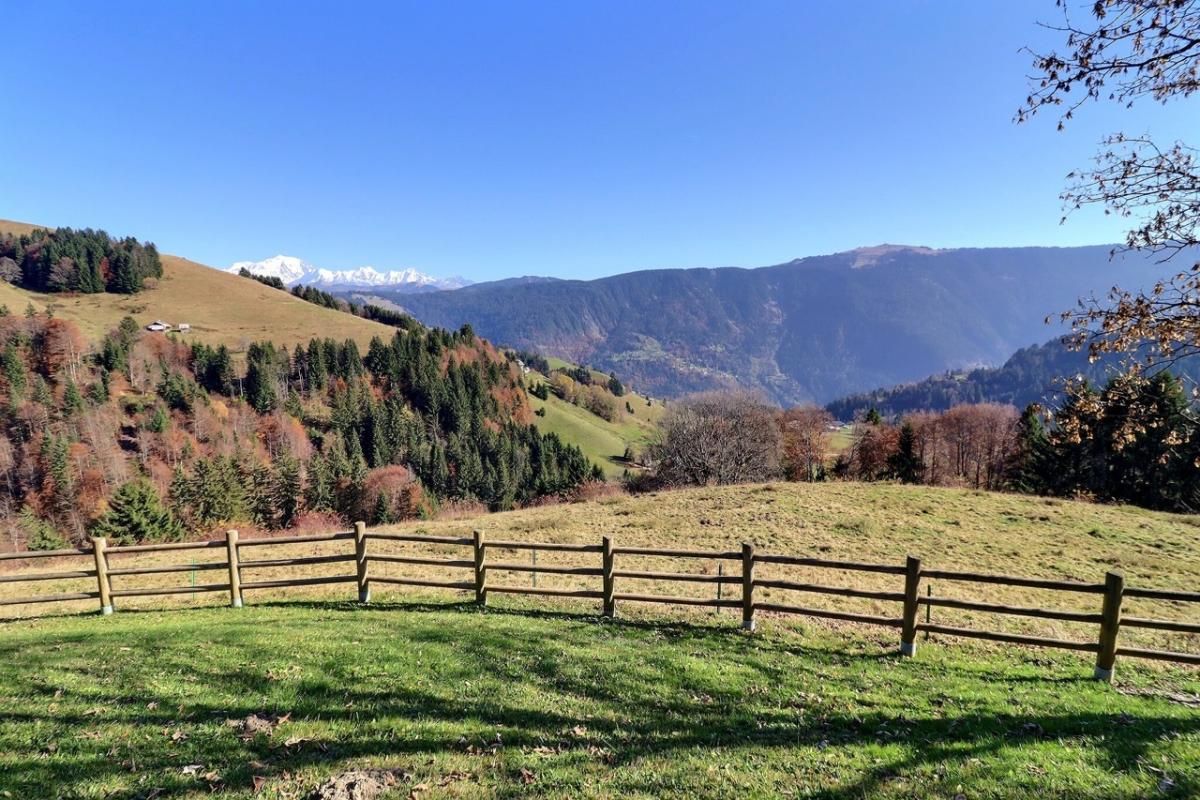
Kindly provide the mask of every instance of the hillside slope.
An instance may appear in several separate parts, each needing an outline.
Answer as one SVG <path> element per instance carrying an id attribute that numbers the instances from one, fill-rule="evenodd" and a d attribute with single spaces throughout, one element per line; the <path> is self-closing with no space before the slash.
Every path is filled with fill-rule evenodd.
<path id="1" fill-rule="evenodd" d="M 934 250 L 888 246 L 793 261 L 772 267 L 641 271 L 592 281 L 502 283 L 416 296 L 388 296 L 425 323 L 452 328 L 469 321 L 480 334 L 507 345 L 553 353 L 617 373 L 646 392 L 667 396 L 736 384 L 757 387 L 778 403 L 825 402 L 849 393 L 916 379 L 948 369 L 1000 363 L 1019 348 L 1049 337 L 1045 317 L 1072 306 L 1079 296 L 1115 285 L 1141 285 L 1155 274 L 1140 257 L 1109 259 L 1109 247 Z"/>
<path id="2" fill-rule="evenodd" d="M 289 347 L 329 336 L 354 339 L 363 350 L 373 336 L 391 339 L 394 328 L 305 302 L 285 292 L 176 256 L 162 255 L 164 274 L 157 286 L 134 295 L 107 294 L 73 295 L 35 293 L 0 281 L 0 301 L 18 314 L 31 302 L 37 310 L 51 309 L 55 316 L 73 321 L 93 343 L 117 326 L 123 316 L 133 316 L 142 326 L 156 319 L 192 325 L 187 338 L 215 346 L 222 344 L 239 353 L 253 340 L 269 340 Z M 0 233 L 27 234 L 39 226 L 0 220 Z"/>
<path id="3" fill-rule="evenodd" d="M 544 400 L 530 393 L 528 400 L 535 412 L 535 424 L 540 432 L 556 434 L 565 441 L 578 446 L 588 459 L 601 466 L 608 478 L 615 478 L 634 466 L 623 459 L 628 447 L 638 454 L 650 443 L 665 408 L 663 401 L 656 401 L 631 391 L 617 400 L 617 417 L 610 421 L 578 405 L 566 401 L 551 393 Z M 532 388 L 535 384 L 546 381 L 546 376 L 532 371 L 526 378 L 526 386 Z M 556 368 L 566 363 L 558 359 L 550 359 Z"/>
<path id="4" fill-rule="evenodd" d="M 1060 402 L 1065 379 L 1082 377 L 1101 387 L 1114 375 L 1120 373 L 1125 354 L 1107 354 L 1093 362 L 1086 351 L 1071 350 L 1057 338 L 1043 344 L 1020 349 L 999 367 L 984 367 L 965 372 L 953 371 L 931 376 L 919 381 L 850 395 L 831 402 L 825 406 L 838 420 L 850 420 L 873 407 L 886 417 L 898 416 L 917 411 L 941 411 L 963 403 L 1000 403 L 1022 408 L 1034 402 L 1050 408 Z M 1169 370 L 1184 380 L 1185 386 L 1192 387 L 1200 376 L 1200 357 L 1192 356 L 1174 361 Z"/>

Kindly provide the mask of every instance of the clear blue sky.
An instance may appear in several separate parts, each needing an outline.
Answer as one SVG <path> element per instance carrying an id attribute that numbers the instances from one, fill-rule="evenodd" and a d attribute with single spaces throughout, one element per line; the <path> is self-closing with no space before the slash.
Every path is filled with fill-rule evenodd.
<path id="1" fill-rule="evenodd" d="M 592 277 L 640 268 L 764 264 L 885 241 L 942 246 L 1099 243 L 1119 239 L 1120 224 L 1092 213 L 1059 226 L 1059 193 L 1068 170 L 1085 165 L 1102 134 L 1121 128 L 1173 139 L 1197 129 L 1196 104 L 1119 110 L 1093 106 L 1063 134 L 1049 117 L 1018 127 L 1010 119 L 1025 91 L 1023 44 L 1046 41 L 1034 21 L 1055 19 L 1054 0 L 809 3 L 794 0 L 710 3 L 633 0 L 456 3 L 76 2 L 8 3 L 0 84 L 6 114 L 0 126 L 0 216 L 52 225 L 91 226 L 155 240 L 162 249 L 218 266 L 285 252 L 327 267 L 407 267 L 480 280 L 522 274 Z"/>

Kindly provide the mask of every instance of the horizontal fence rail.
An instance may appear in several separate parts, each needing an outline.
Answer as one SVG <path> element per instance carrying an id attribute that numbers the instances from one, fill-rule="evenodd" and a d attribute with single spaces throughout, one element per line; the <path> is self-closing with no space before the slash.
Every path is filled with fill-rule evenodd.
<path id="1" fill-rule="evenodd" d="M 0 598 L 0 607 L 98 599 L 102 614 L 113 613 L 114 599 L 228 591 L 232 607 L 242 607 L 244 591 L 356 583 L 360 602 L 369 603 L 372 583 L 472 592 L 477 603 L 485 606 L 491 593 L 600 600 L 603 616 L 616 617 L 618 601 L 741 610 L 743 628 L 753 631 L 758 613 L 802 616 L 900 629 L 900 653 L 914 656 L 918 632 L 1031 646 L 1096 653 L 1095 677 L 1110 681 L 1117 656 L 1200 665 L 1200 654 L 1118 645 L 1120 628 L 1200 635 L 1200 623 L 1122 615 L 1125 598 L 1183 604 L 1200 602 L 1200 592 L 1126 587 L 1121 572 L 1107 572 L 1104 582 L 1092 583 L 942 569 L 923 569 L 921 559 L 909 555 L 904 564 L 882 564 L 757 552 L 751 543 L 738 550 L 704 550 L 616 546 L 608 536 L 596 544 L 487 540 L 480 530 L 467 537 L 369 531 L 361 521 L 351 531 L 246 539 L 230 529 L 223 540 L 109 546 L 105 538 L 93 538 L 91 548 L 0 554 L 2 561 L 86 558 L 90 564 L 0 574 L 0 585 L 90 580 L 94 589 Z M 1098 609 L 1080 611 L 932 596 L 931 580 L 1101 596 Z M 1096 635 L 1086 641 L 932 623 L 932 608 L 1042 619 L 1094 626 Z M 846 573 L 866 573 L 903 579 L 891 591 L 755 575 L 758 565 Z M 896 604 L 897 614 L 890 615 L 808 606 L 799 601 L 762 601 L 759 590 L 787 593 L 788 598 L 816 595 Z M 353 551 L 275 558 L 261 548 L 288 545 L 351 542 Z M 222 551 L 225 558 L 188 564 L 136 564 L 137 557 L 151 553 Z M 617 568 L 617 557 L 697 563 L 707 571 L 715 561 L 716 574 L 674 566 L 666 570 Z M 716 596 L 690 596 L 643 592 L 636 587 L 644 581 L 707 586 Z M 276 569 L 337 565 L 354 561 L 354 574 L 280 575 Z M 191 585 L 153 586 L 124 585 L 128 579 L 190 572 Z M 600 581 L 587 588 L 537 586 L 541 575 Z M 553 553 L 577 563 L 537 564 L 538 553 Z M 195 584 L 195 573 L 225 571 L 226 579 Z M 446 578 L 412 574 L 410 566 L 446 571 Z M 420 554 L 389 549 L 396 545 L 425 548 Z M 531 585 L 518 585 L 512 581 L 525 574 Z M 617 592 L 616 580 L 628 583 L 628 591 Z M 510 582 L 494 582 L 497 572 Z M 513 559 L 529 554 L 528 562 Z"/>

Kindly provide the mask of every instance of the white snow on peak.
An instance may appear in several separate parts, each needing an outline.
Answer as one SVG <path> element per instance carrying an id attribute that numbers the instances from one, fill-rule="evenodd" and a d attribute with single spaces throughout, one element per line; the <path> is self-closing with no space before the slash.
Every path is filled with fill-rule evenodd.
<path id="1" fill-rule="evenodd" d="M 300 284 L 322 287 L 380 287 L 414 291 L 428 291 L 459 288 L 471 284 L 467 280 L 457 277 L 443 279 L 428 275 L 412 268 L 393 270 L 379 270 L 372 266 L 366 266 L 345 270 L 332 270 L 320 268 L 295 256 L 278 255 L 261 261 L 242 261 L 232 264 L 226 271 L 237 274 L 244 268 L 256 276 L 279 278 L 284 284 L 290 286 Z"/>
<path id="2" fill-rule="evenodd" d="M 277 255 L 258 262 L 246 261 L 235 262 L 226 271 L 236 274 L 245 269 L 258 276 L 279 278 L 286 284 L 298 282 L 307 274 L 317 269 L 315 266 L 296 257 L 283 255 Z"/>

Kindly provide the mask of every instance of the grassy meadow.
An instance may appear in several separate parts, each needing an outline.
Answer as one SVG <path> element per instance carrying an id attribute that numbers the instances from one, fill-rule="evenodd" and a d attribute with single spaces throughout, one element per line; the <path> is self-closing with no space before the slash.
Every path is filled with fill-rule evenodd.
<path id="1" fill-rule="evenodd" d="M 648 400 L 645 396 L 631 392 L 617 399 L 618 418 L 610 422 L 582 408 L 550 394 L 545 401 L 529 394 L 529 402 L 535 411 L 544 409 L 544 415 L 535 417 L 535 423 L 541 433 L 555 433 L 568 442 L 578 445 L 590 460 L 600 465 L 610 479 L 619 477 L 630 465 L 622 460 L 627 446 L 631 446 L 638 451 L 646 446 L 665 408 L 662 401 Z M 557 368 L 568 364 L 560 359 L 549 359 L 552 367 Z M 531 372 L 527 380 L 544 381 L 544 376 Z M 598 380 L 608 378 L 600 373 L 593 373 Z M 626 401 L 632 409 L 632 414 L 624 408 Z"/>
<path id="2" fill-rule="evenodd" d="M 1128 586 L 1189 590 L 1200 585 L 1200 518 L 1006 494 L 874 484 L 833 483 L 825 484 L 775 484 L 697 489 L 617 497 L 479 516 L 408 523 L 390 529 L 466 537 L 476 528 L 493 540 L 596 543 L 606 534 L 619 545 L 730 550 L 749 540 L 761 551 L 900 565 L 909 552 L 922 557 L 927 568 L 959 569 L 1100 583 L 1108 569 L 1124 570 Z M 938 580 L 929 582 L 936 596 L 1097 613 L 1099 596 Z M 932 612 L 935 623 L 1095 641 L 1096 625 L 938 608 Z M 895 592 L 903 587 L 900 576 L 759 564 L 757 576 Z M 757 600 L 898 617 L 899 605 L 893 602 L 803 594 L 779 589 L 759 589 Z M 740 574 L 737 561 L 621 556 L 616 569 Z M 179 586 L 223 581 L 222 571 L 201 569 L 190 573 L 114 578 L 114 588 Z M 1128 628 L 1122 631 L 1122 644 L 1200 652 L 1200 636 Z M 710 584 L 618 579 L 617 592 L 711 597 L 716 589 Z M 352 544 L 345 541 L 274 546 L 243 551 L 242 560 L 351 552 Z M 223 561 L 223 551 L 111 556 L 111 567 Z M 1124 608 L 1128 615 L 1197 621 L 1196 604 L 1128 599 Z M 352 583 L 311 589 L 264 589 L 245 592 L 249 604 L 298 596 L 344 599 L 354 596 Z M 244 568 L 243 581 L 351 573 L 349 563 L 280 568 Z M 445 580 L 470 580 L 470 571 L 422 565 L 372 564 L 373 573 Z M 470 548 L 374 542 L 370 552 L 468 559 Z M 46 582 L 37 587 L 0 582 L 0 597 L 24 596 L 36 591 L 71 592 L 95 588 L 90 578 Z M 206 605 L 228 602 L 223 592 L 172 598 L 120 599 L 121 609 L 152 609 L 167 603 Z M 0 613 L 16 616 L 94 610 L 95 600 L 58 605 L 0 607 Z M 540 574 L 538 586 L 569 589 L 599 589 L 599 578 Z M 542 565 L 599 566 L 598 554 L 538 553 Z M 530 586 L 531 574 L 492 569 L 489 580 L 494 585 Z M 651 605 L 658 617 L 680 620 L 711 617 L 711 612 Z M 79 556 L 53 565 L 3 561 L 0 570 L 69 568 L 89 560 Z M 491 549 L 489 561 L 530 564 L 530 552 Z M 373 592 L 379 599 L 402 598 L 407 590 L 377 583 Z M 722 625 L 737 625 L 737 611 L 725 610 Z M 571 606 L 590 614 L 597 604 L 588 601 Z M 855 630 L 855 624 L 829 623 L 831 629 Z M 964 647 L 964 641 L 946 640 L 946 648 Z M 636 603 L 622 603 L 621 613 L 635 611 Z M 496 604 L 510 603 L 511 597 L 494 595 Z M 738 586 L 723 589 L 737 597 Z"/>
<path id="3" fill-rule="evenodd" d="M 6 797 L 137 798 L 305 798 L 331 777 L 352 769 L 388 769 L 395 785 L 379 798 L 589 797 L 766 798 L 1091 798 L 1194 797 L 1200 790 L 1200 679 L 1129 665 L 1118 688 L 1090 681 L 1086 656 L 1048 652 L 931 648 L 915 660 L 899 660 L 890 634 L 843 634 L 820 627 L 767 626 L 751 637 L 714 622 L 672 625 L 637 617 L 614 622 L 509 604 L 502 610 L 413 601 L 401 606 L 327 602 L 28 621 L 4 625 L 0 648 L 0 791 Z"/>

